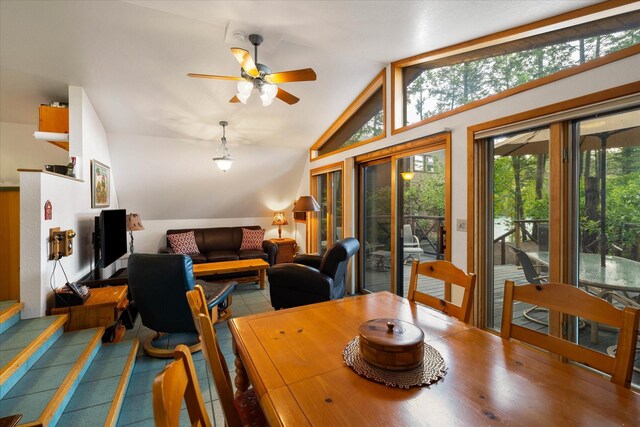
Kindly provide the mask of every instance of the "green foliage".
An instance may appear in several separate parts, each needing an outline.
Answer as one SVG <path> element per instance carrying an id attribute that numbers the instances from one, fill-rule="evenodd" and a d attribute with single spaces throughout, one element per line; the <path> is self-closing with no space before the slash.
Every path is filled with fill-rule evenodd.
<path id="1" fill-rule="evenodd" d="M 406 120 L 407 124 L 433 116 L 525 83 L 592 60 L 636 44 L 640 43 L 640 29 L 634 29 L 580 39 L 497 56 L 477 59 L 437 68 L 427 69 L 412 80 L 407 82 L 406 92 L 407 114 Z"/>
<path id="2" fill-rule="evenodd" d="M 411 215 L 444 216 L 445 204 L 445 183 L 444 162 L 438 157 L 434 157 L 434 172 L 422 173 L 416 173 L 411 181 L 404 182 L 404 215 Z"/>

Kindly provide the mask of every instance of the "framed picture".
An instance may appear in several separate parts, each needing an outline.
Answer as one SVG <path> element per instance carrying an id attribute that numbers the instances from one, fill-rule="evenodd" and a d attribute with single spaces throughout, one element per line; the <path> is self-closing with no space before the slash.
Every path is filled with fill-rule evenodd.
<path id="1" fill-rule="evenodd" d="M 101 208 L 110 206 L 110 168 L 97 160 L 91 160 L 91 208 Z"/>

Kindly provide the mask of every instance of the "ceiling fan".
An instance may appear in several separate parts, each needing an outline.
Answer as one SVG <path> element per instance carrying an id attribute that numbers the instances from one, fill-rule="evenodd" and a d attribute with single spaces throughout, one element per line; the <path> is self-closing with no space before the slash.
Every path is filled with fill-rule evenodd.
<path id="1" fill-rule="evenodd" d="M 276 85 L 280 83 L 307 81 L 316 81 L 316 74 L 313 69 L 309 68 L 273 73 L 270 68 L 263 64 L 258 63 L 258 46 L 263 42 L 263 36 L 256 34 L 250 34 L 249 39 L 255 50 L 253 59 L 247 50 L 235 47 L 230 50 L 241 65 L 241 72 L 239 77 L 189 73 L 188 77 L 200 78 L 230 80 L 238 81 L 237 87 L 238 93 L 228 101 L 234 103 L 241 102 L 245 104 L 254 88 L 258 89 L 263 106 L 269 106 L 276 97 L 291 105 L 297 103 L 300 99 Z"/>

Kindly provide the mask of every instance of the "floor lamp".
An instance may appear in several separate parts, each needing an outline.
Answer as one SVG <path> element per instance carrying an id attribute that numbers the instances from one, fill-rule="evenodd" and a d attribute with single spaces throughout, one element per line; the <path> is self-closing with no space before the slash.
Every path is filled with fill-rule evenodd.
<path id="1" fill-rule="evenodd" d="M 301 196 L 295 203 L 292 210 L 294 213 L 299 212 L 305 212 L 305 220 L 308 227 L 308 216 L 307 212 L 316 212 L 321 210 L 319 205 L 313 196 Z M 309 245 L 307 240 L 305 243 L 308 252 Z M 296 241 L 297 239 L 297 224 L 296 226 Z"/>

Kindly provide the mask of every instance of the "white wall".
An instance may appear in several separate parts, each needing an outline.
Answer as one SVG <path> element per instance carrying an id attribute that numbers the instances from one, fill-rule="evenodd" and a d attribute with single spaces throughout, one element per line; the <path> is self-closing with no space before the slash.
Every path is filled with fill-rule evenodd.
<path id="1" fill-rule="evenodd" d="M 82 88 L 69 86 L 70 127 L 70 153 L 77 156 L 77 173 L 80 180 L 48 173 L 21 172 L 20 177 L 20 233 L 21 237 L 20 258 L 21 271 L 20 282 L 20 298 L 26 304 L 22 314 L 23 318 L 44 316 L 48 307 L 46 302 L 52 298 L 52 288 L 63 286 L 67 280 L 76 281 L 90 271 L 93 258 L 91 235 L 93 228 L 93 219 L 101 210 L 91 208 L 90 160 L 95 159 L 109 166 L 110 162 L 106 133 L 86 94 Z M 72 229 L 78 234 L 74 240 L 74 254 L 60 260 L 61 268 L 54 268 L 57 263 L 48 260 L 48 245 L 49 229 L 53 227 L 59 227 L 63 230 Z M 117 208 L 118 204 L 114 178 L 112 174 L 110 200 L 111 208 Z M 52 220 L 44 221 L 44 205 L 48 199 L 52 203 L 53 211 Z"/>
<path id="2" fill-rule="evenodd" d="M 0 186 L 18 186 L 20 180 L 17 168 L 28 169 L 44 169 L 44 164 L 66 165 L 69 161 L 69 153 L 63 149 L 45 141 L 35 139 L 32 134 L 39 129 L 37 124 L 25 124 L 0 122 Z"/>
<path id="3" fill-rule="evenodd" d="M 467 128 L 476 124 L 482 123 L 596 92 L 638 81 L 640 66 L 640 54 L 587 71 L 513 96 L 394 135 L 390 135 L 381 140 L 312 162 L 308 161 L 306 170 L 319 167 L 383 148 L 441 132 L 448 128 L 452 135 L 452 180 L 451 185 L 452 203 L 451 216 L 453 225 L 459 219 L 467 219 Z M 467 233 L 450 229 L 452 256 L 452 262 L 466 269 Z M 391 129 L 390 122 L 390 113 L 391 88 L 388 84 L 387 91 L 387 129 Z M 299 192 L 308 195 L 309 187 L 308 180 L 302 180 Z M 387 82 L 390 82 L 390 67 L 387 67 Z"/>

